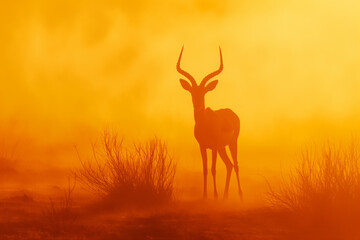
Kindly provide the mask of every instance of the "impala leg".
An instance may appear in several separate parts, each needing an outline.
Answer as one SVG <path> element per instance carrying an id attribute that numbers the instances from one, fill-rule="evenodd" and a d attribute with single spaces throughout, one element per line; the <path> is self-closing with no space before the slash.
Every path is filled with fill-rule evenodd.
<path id="1" fill-rule="evenodd" d="M 216 164 L 217 156 L 217 152 L 216 150 L 212 150 L 212 166 L 211 170 L 213 178 L 214 192 L 214 198 L 217 199 L 218 197 L 217 189 L 216 184 Z"/>
<path id="2" fill-rule="evenodd" d="M 204 186 L 203 197 L 206 198 L 207 198 L 207 175 L 208 171 L 207 166 L 207 155 L 206 148 L 200 146 L 201 154 L 203 162 L 203 170 Z"/>
<path id="3" fill-rule="evenodd" d="M 238 188 L 239 195 L 242 200 L 243 196 L 240 183 L 239 176 L 239 168 L 237 158 L 237 143 L 236 141 L 229 145 L 229 147 L 233 160 L 234 164 L 234 168 L 237 180 Z"/>
<path id="4" fill-rule="evenodd" d="M 225 147 L 219 150 L 219 154 L 222 159 L 223 160 L 225 164 L 227 169 L 227 173 L 225 187 L 224 195 L 224 199 L 228 198 L 229 185 L 231 176 L 232 168 L 233 170 L 233 165 L 230 160 L 226 152 Z"/>

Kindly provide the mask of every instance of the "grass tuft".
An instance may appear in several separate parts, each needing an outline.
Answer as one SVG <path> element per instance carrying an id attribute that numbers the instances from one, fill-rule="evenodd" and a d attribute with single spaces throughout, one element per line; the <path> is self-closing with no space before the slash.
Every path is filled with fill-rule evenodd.
<path id="1" fill-rule="evenodd" d="M 176 165 L 172 157 L 169 156 L 166 144 L 158 138 L 154 138 L 144 143 L 136 143 L 131 147 L 125 147 L 122 140 L 116 134 L 105 131 L 103 135 L 103 140 L 101 148 L 93 147 L 93 159 L 86 161 L 80 159 L 82 167 L 75 173 L 78 179 L 103 199 L 109 206 L 130 207 L 128 206 L 141 207 L 147 207 L 167 203 L 173 199 L 174 189 L 174 181 Z"/>
<path id="2" fill-rule="evenodd" d="M 43 217 L 46 223 L 48 230 L 55 233 L 64 233 L 70 231 L 76 221 L 77 215 L 74 210 L 74 205 L 73 194 L 76 184 L 76 177 L 72 185 L 69 177 L 67 189 L 64 189 L 63 196 L 60 201 L 54 202 L 51 198 L 48 206 L 43 209 L 42 213 Z"/>
<path id="3" fill-rule="evenodd" d="M 360 147 L 354 139 L 349 145 L 339 145 L 328 143 L 318 150 L 316 147 L 309 147 L 305 149 L 300 153 L 296 167 L 291 172 L 288 179 L 284 180 L 276 190 L 269 185 L 268 197 L 272 205 L 277 208 L 287 209 L 295 213 L 308 223 L 314 226 L 331 227 L 338 229 L 347 229 L 355 227 L 354 224 L 359 224 L 360 220 Z"/>

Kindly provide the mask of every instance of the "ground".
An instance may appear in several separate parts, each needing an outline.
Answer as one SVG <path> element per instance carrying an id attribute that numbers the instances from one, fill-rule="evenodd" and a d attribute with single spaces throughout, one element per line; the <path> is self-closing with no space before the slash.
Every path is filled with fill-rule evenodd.
<path id="1" fill-rule="evenodd" d="M 11 239 L 107 239 L 111 240 L 118 239 L 301 239 L 299 234 L 293 231 L 294 219 L 287 213 L 266 208 L 244 209 L 240 206 L 231 207 L 237 202 L 226 202 L 219 200 L 178 201 L 166 207 L 140 211 L 130 210 L 102 210 L 93 205 L 81 206 L 75 205 L 67 212 L 62 212 L 63 206 L 60 199 L 38 201 L 25 193 L 15 196 L 2 198 L 0 208 L 0 239 L 6 240 Z"/>

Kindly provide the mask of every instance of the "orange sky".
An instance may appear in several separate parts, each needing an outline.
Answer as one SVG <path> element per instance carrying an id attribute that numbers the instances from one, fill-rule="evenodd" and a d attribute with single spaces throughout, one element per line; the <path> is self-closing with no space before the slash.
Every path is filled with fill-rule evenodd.
<path id="1" fill-rule="evenodd" d="M 170 1 L 159 0 L 151 1 L 63 1 L 21 1 L 4 3 L 0 13 L 1 25 L 1 72 L 0 105 L 1 141 L 5 149 L 17 143 L 17 157 L 30 164 L 48 164 L 56 166 L 73 166 L 77 160 L 73 145 L 88 146 L 104 128 L 110 127 L 129 139 L 143 139 L 155 134 L 167 140 L 176 157 L 181 161 L 179 168 L 201 168 L 197 144 L 193 136 L 193 118 L 190 94 L 181 88 L 175 66 L 181 47 L 185 45 L 182 67 L 199 79 L 218 67 L 219 61 L 218 45 L 222 47 L 224 62 L 224 72 L 220 75 L 218 87 L 206 96 L 206 105 L 214 109 L 226 107 L 233 109 L 241 118 L 241 131 L 239 141 L 241 165 L 259 169 L 276 168 L 293 157 L 295 151 L 308 142 L 331 138 L 337 139 L 359 134 L 360 128 L 360 3 L 348 0 L 340 1 L 271 1 L 267 0 L 245 1 Z"/>

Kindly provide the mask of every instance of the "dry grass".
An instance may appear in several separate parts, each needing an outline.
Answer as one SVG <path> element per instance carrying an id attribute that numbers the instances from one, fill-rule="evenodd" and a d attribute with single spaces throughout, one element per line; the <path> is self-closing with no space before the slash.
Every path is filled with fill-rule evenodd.
<path id="1" fill-rule="evenodd" d="M 17 161 L 14 159 L 14 155 L 16 150 L 16 144 L 15 146 L 11 148 L 5 144 L 1 142 L 0 143 L 0 178 L 4 178 L 3 177 L 13 173 L 17 171 L 15 169 L 17 165 Z"/>
<path id="2" fill-rule="evenodd" d="M 72 184 L 69 177 L 67 188 L 63 190 L 63 197 L 58 202 L 54 202 L 51 198 L 49 205 L 43 209 L 42 214 L 45 221 L 44 222 L 48 229 L 49 230 L 56 233 L 60 233 L 70 231 L 76 220 L 77 216 L 74 210 L 74 205 L 73 194 L 76 184 L 76 177 Z"/>
<path id="3" fill-rule="evenodd" d="M 359 204 L 360 200 L 360 147 L 356 141 L 352 141 L 349 145 L 337 145 L 329 143 L 325 145 L 319 150 L 315 148 L 307 148 L 301 152 L 298 163 L 289 176 L 289 179 L 283 181 L 278 190 L 269 187 L 269 199 L 275 207 L 288 209 L 297 214 L 310 224 L 317 226 L 323 226 L 347 229 L 354 227 L 354 223 L 358 228 L 360 217 L 360 208 Z"/>
<path id="4" fill-rule="evenodd" d="M 81 160 L 82 168 L 75 172 L 78 179 L 97 194 L 101 196 L 103 200 L 106 200 L 108 205 L 146 207 L 162 204 L 172 200 L 174 192 L 174 178 L 176 169 L 176 165 L 173 159 L 169 156 L 166 144 L 157 138 L 154 138 L 144 143 L 136 143 L 131 147 L 125 147 L 122 140 L 115 134 L 104 132 L 102 145 L 100 149 L 93 146 L 93 159 L 86 161 Z"/>

